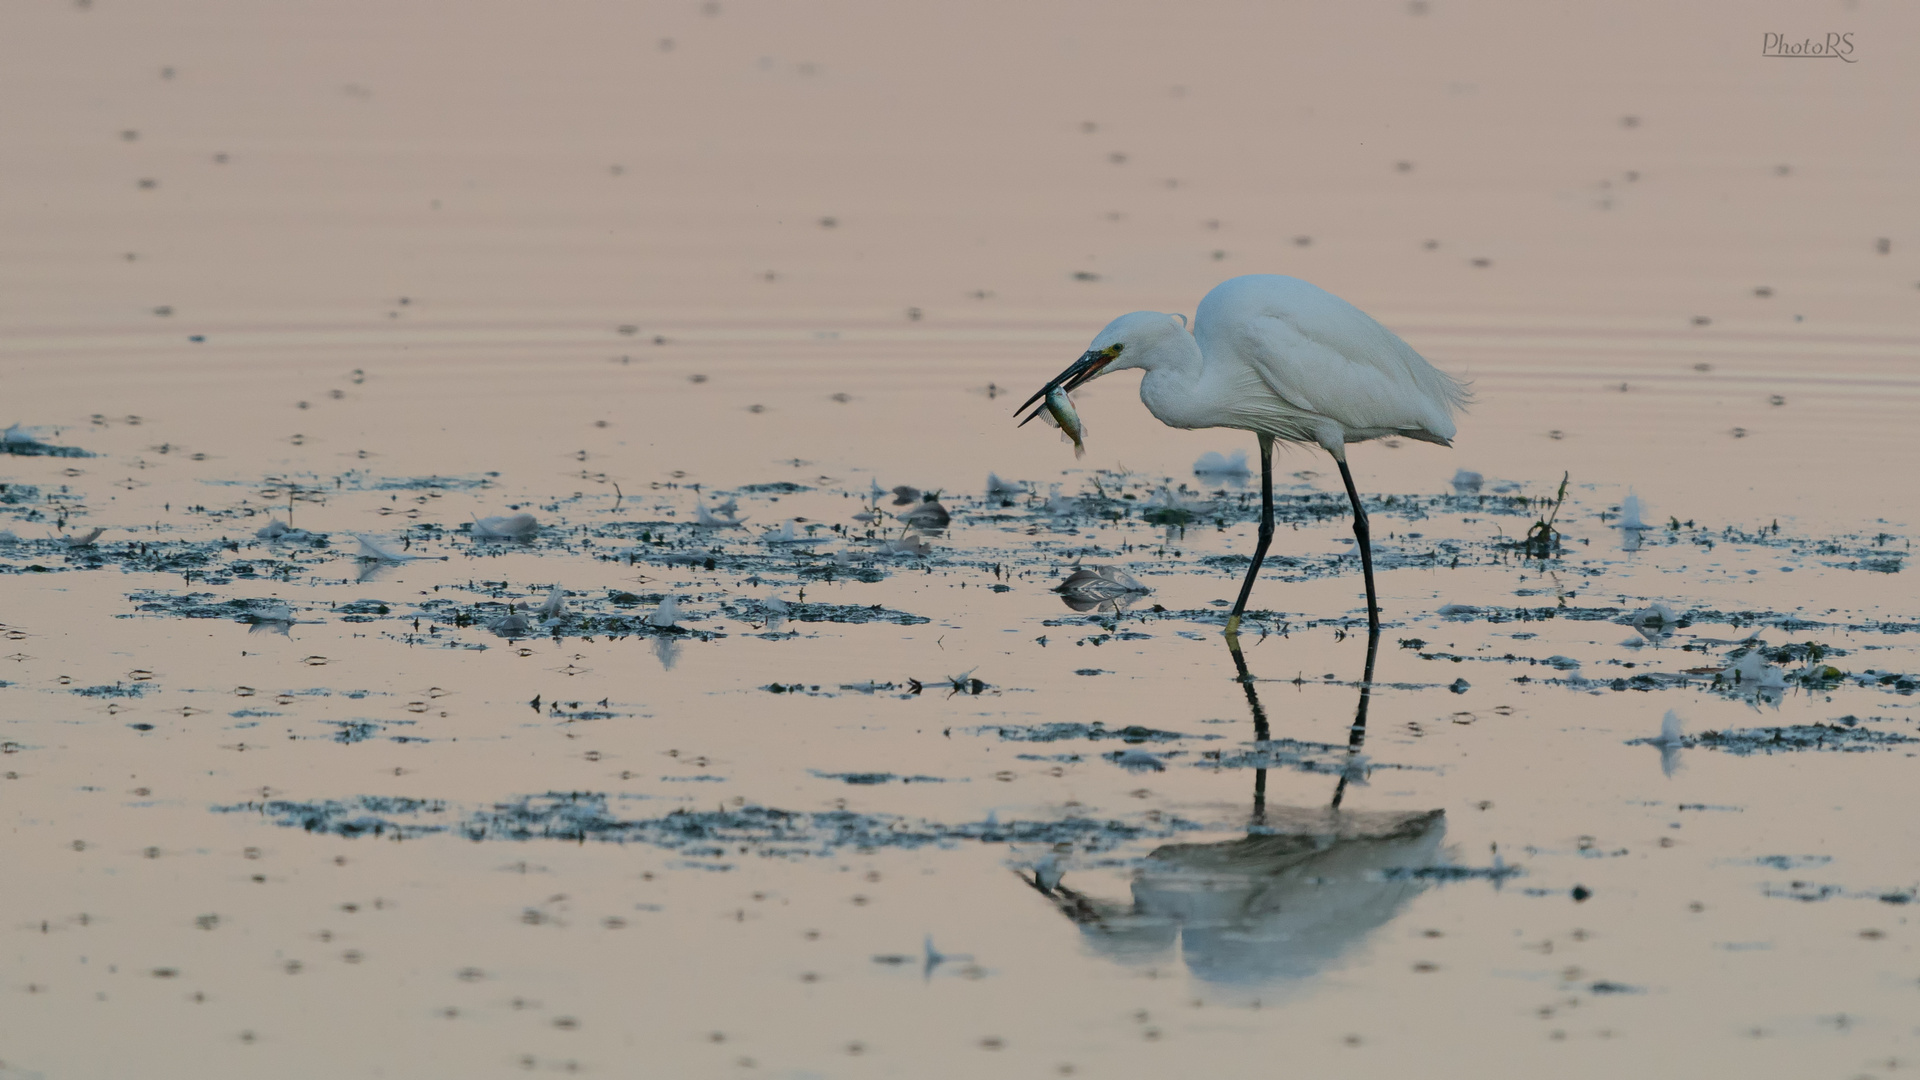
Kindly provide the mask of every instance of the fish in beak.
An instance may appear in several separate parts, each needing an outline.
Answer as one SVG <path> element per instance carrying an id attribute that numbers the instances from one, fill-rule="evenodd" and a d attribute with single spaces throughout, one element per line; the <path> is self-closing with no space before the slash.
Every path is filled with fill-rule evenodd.
<path id="1" fill-rule="evenodd" d="M 1105 368 L 1121 351 L 1120 345 L 1101 350 L 1089 350 L 1014 411 L 1018 413 L 1038 404 L 1031 413 L 1022 420 L 1019 426 L 1023 426 L 1048 409 L 1045 400 L 1056 388 L 1071 391 L 1101 374 Z"/>

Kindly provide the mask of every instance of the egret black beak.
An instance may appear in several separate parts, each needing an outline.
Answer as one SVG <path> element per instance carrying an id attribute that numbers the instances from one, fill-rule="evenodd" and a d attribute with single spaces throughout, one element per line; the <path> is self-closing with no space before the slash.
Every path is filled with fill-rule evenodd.
<path id="1" fill-rule="evenodd" d="M 1021 421 L 1019 426 L 1023 426 L 1045 410 L 1044 398 L 1057 386 L 1072 391 L 1100 374 L 1108 363 L 1118 354 L 1118 347 L 1106 350 L 1088 351 L 1015 410 L 1016 414 L 1040 403 L 1038 407 Z"/>

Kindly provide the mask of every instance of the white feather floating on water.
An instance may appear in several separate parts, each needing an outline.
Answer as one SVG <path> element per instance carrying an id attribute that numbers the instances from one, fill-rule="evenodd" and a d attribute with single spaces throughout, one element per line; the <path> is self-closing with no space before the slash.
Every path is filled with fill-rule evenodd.
<path id="1" fill-rule="evenodd" d="M 1050 852 L 1033 863 L 1032 868 L 1035 878 L 1035 884 L 1050 894 L 1061 882 L 1066 872 L 1058 853 Z"/>
<path id="2" fill-rule="evenodd" d="M 1668 709 L 1664 715 L 1659 736 L 1650 742 L 1660 750 L 1663 775 L 1670 777 L 1680 768 L 1680 752 L 1684 747 L 1683 722 L 1675 710 Z"/>
<path id="3" fill-rule="evenodd" d="M 658 609 L 647 617 L 648 624 L 657 628 L 674 628 L 681 614 L 677 600 L 670 595 L 664 598 Z"/>
<path id="4" fill-rule="evenodd" d="M 1640 550 L 1646 532 L 1652 528 L 1643 522 L 1642 515 L 1646 508 L 1638 496 L 1630 492 L 1622 501 L 1620 516 L 1614 526 L 1620 530 L 1622 549 L 1631 552 Z"/>
<path id="5" fill-rule="evenodd" d="M 909 533 L 900 538 L 885 541 L 885 547 L 889 554 L 898 555 L 925 556 L 933 550 L 926 538 L 914 533 Z"/>
<path id="6" fill-rule="evenodd" d="M 77 534 L 59 537 L 60 542 L 71 548 L 78 548 L 90 546 L 106 531 L 102 528 L 96 527 L 83 534 Z"/>
<path id="7" fill-rule="evenodd" d="M 20 543 L 20 538 L 9 530 L 4 531 L 0 531 L 0 545 L 12 545 Z"/>
<path id="8" fill-rule="evenodd" d="M 1076 512 L 1080 506 L 1077 499 L 1059 495 L 1061 485 L 1057 483 L 1050 485 L 1049 497 L 1044 505 L 1045 512 L 1051 515 L 1062 516 L 1070 515 Z"/>
<path id="9" fill-rule="evenodd" d="M 1212 503 L 1206 498 L 1190 499 L 1183 493 L 1163 485 L 1150 499 L 1147 505 L 1148 511 L 1157 510 L 1178 514 L 1192 515 L 1203 513 Z"/>
<path id="10" fill-rule="evenodd" d="M 516 606 L 510 607 L 509 613 L 488 623 L 487 628 L 498 634 L 511 636 L 526 633 L 530 627 L 530 621 L 526 615 L 519 612 Z"/>
<path id="11" fill-rule="evenodd" d="M 1477 493 L 1481 490 L 1484 480 L 1482 474 L 1463 469 L 1457 469 L 1450 482 L 1456 494 L 1461 495 Z"/>
<path id="12" fill-rule="evenodd" d="M 249 622 L 249 633 L 269 632 L 287 635 L 295 620 L 295 614 L 287 604 L 275 604 L 245 616 L 244 621 Z"/>
<path id="13" fill-rule="evenodd" d="M 762 541 L 769 544 L 791 544 L 805 542 L 806 538 L 797 533 L 794 520 L 790 519 L 777 528 L 765 531 L 761 536 Z"/>
<path id="14" fill-rule="evenodd" d="M 1025 488 L 1022 484 L 1005 480 L 990 472 L 987 479 L 986 494 L 990 497 L 1024 494 Z"/>
<path id="15" fill-rule="evenodd" d="M 1723 672 L 1723 678 L 1737 686 L 1742 692 L 1773 694 L 1785 689 L 1786 683 L 1784 671 L 1770 664 L 1760 647 L 1756 645 L 1737 660 L 1727 665 Z"/>
<path id="16" fill-rule="evenodd" d="M 777 595 L 768 597 L 761 605 L 765 618 L 766 625 L 769 630 L 777 630 L 779 626 L 790 614 L 790 605 Z"/>
<path id="17" fill-rule="evenodd" d="M 312 539 L 313 534 L 307 530 L 294 528 L 289 525 L 274 518 L 264 527 L 256 531 L 256 538 L 272 543 L 304 543 Z"/>
<path id="18" fill-rule="evenodd" d="M 1648 528 L 1643 522 L 1642 515 L 1645 508 L 1639 497 L 1631 492 L 1622 501 L 1619 521 L 1616 522 L 1616 527 L 1625 530 L 1638 530 Z"/>
<path id="19" fill-rule="evenodd" d="M 1656 602 L 1646 607 L 1635 611 L 1624 620 L 1630 625 L 1641 628 L 1656 629 L 1671 627 L 1677 624 L 1677 616 L 1668 606 L 1660 602 Z"/>
<path id="20" fill-rule="evenodd" d="M 1250 475 L 1247 452 L 1242 449 L 1233 452 L 1230 456 L 1214 451 L 1205 452 L 1194 464 L 1191 470 L 1198 476 L 1231 476 L 1244 477 Z"/>
<path id="21" fill-rule="evenodd" d="M 475 520 L 471 528 L 471 534 L 474 539 L 497 540 L 527 540 L 536 535 L 540 526 L 532 514 L 518 513 L 511 515 L 497 515 Z"/>
<path id="22" fill-rule="evenodd" d="M 1656 745 L 1679 745 L 1683 739 L 1683 729 L 1684 723 L 1675 710 L 1668 709 L 1663 717 L 1660 735 L 1654 740 Z"/>
<path id="23" fill-rule="evenodd" d="M 696 526 L 710 528 L 734 528 L 741 527 L 747 518 L 731 516 L 731 512 L 727 510 L 710 510 L 704 503 L 696 506 Z M 730 501 L 727 505 L 737 507 L 737 503 Z"/>
<path id="24" fill-rule="evenodd" d="M 363 534 L 354 534 L 360 546 L 359 558 L 369 561 L 388 563 L 400 563 L 417 560 L 424 557 L 404 552 L 379 539 Z"/>
<path id="25" fill-rule="evenodd" d="M 1147 751 L 1135 749 L 1118 753 L 1113 759 L 1116 764 L 1132 772 L 1143 772 L 1148 771 L 1159 772 L 1165 770 L 1165 766 L 1160 757 Z"/>
<path id="26" fill-rule="evenodd" d="M 559 618 L 564 612 L 565 606 L 565 592 L 559 585 L 554 584 L 541 605 L 535 609 L 534 614 L 542 618 L 549 619 Z"/>

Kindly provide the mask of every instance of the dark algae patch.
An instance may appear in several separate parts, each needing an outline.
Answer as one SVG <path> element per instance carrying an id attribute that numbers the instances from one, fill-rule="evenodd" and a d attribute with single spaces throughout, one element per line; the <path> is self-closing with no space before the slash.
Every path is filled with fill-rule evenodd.
<path id="1" fill-rule="evenodd" d="M 982 733 L 994 733 L 1004 740 L 1019 742 L 1050 742 L 1072 740 L 1098 741 L 1108 739 L 1117 739 L 1130 743 L 1166 742 L 1194 738 L 1217 739 L 1216 735 L 1197 736 L 1134 725 L 1109 729 L 1099 722 L 1088 724 L 1059 722 L 1039 725 L 994 725 L 972 729 Z"/>
<path id="2" fill-rule="evenodd" d="M 378 836 L 415 837 L 442 833 L 474 841 L 560 840 L 646 843 L 694 858 L 715 859 L 749 854 L 777 858 L 822 856 L 846 849 L 949 847 L 965 842 L 1067 844 L 1082 852 L 1102 852 L 1138 840 L 1163 838 L 1207 827 L 1172 815 L 1150 822 L 1071 817 L 1050 821 L 989 821 L 951 825 L 895 816 L 844 811 L 798 812 L 750 805 L 730 810 L 679 810 L 660 817 L 632 819 L 617 815 L 610 804 L 618 796 L 575 792 L 524 796 L 482 808 L 458 808 L 439 800 L 370 796 L 318 801 L 267 800 L 212 807 L 216 813 L 255 813 L 280 826 L 345 837 Z"/>
<path id="3" fill-rule="evenodd" d="M 810 774 L 822 779 L 836 780 L 853 785 L 879 785 L 897 781 L 903 783 L 934 783 L 945 782 L 944 778 L 923 775 L 901 776 L 887 772 L 856 772 L 834 773 L 812 770 Z"/>
<path id="4" fill-rule="evenodd" d="M 1810 751 L 1865 752 L 1920 741 L 1913 737 L 1865 727 L 1830 724 L 1811 724 L 1705 732 L 1680 737 L 1679 747 L 1713 749 L 1741 755 Z M 1658 739 L 1650 737 L 1629 740 L 1627 745 L 1662 745 Z"/>

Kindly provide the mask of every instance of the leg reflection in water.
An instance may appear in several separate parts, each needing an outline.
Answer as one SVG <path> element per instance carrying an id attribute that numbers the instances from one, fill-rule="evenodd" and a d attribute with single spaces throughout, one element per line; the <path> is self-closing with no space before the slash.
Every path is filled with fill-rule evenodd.
<path id="1" fill-rule="evenodd" d="M 1336 809 L 1340 807 L 1348 785 L 1357 770 L 1366 733 L 1367 718 L 1380 633 L 1377 624 L 1370 629 L 1364 670 L 1360 683 L 1358 703 L 1348 742 L 1349 764 L 1342 772 L 1331 801 L 1331 806 Z"/>
<path id="2" fill-rule="evenodd" d="M 1331 807 L 1337 809 L 1341 806 L 1349 783 L 1358 772 L 1366 731 L 1367 719 L 1380 635 L 1378 627 L 1369 631 L 1364 671 L 1359 682 L 1359 697 L 1348 740 L 1349 764 L 1342 771 L 1331 800 Z M 1228 637 L 1230 653 L 1237 670 L 1237 681 L 1242 685 L 1253 721 L 1254 740 L 1258 745 L 1270 739 L 1270 725 L 1236 634 Z M 1267 769 L 1256 769 L 1252 816 L 1254 824 L 1262 823 L 1265 811 Z"/>
<path id="3" fill-rule="evenodd" d="M 1122 962 L 1158 961 L 1176 954 L 1195 976 L 1217 986 L 1267 987 L 1298 982 L 1334 967 L 1373 932 L 1400 914 L 1429 884 L 1413 871 L 1443 862 L 1444 811 L 1356 811 L 1340 807 L 1360 763 L 1378 640 L 1371 632 L 1359 697 L 1347 744 L 1349 758 L 1329 801 L 1307 806 L 1267 806 L 1267 768 L 1255 769 L 1252 818 L 1244 837 L 1218 843 L 1162 845 L 1142 859 L 1131 881 L 1131 901 L 1103 899 L 1065 884 L 1062 871 L 1019 875 L 1077 925 L 1094 950 Z M 1256 746 L 1270 742 L 1270 723 L 1237 640 L 1230 639 L 1230 649 L 1252 719 Z"/>

